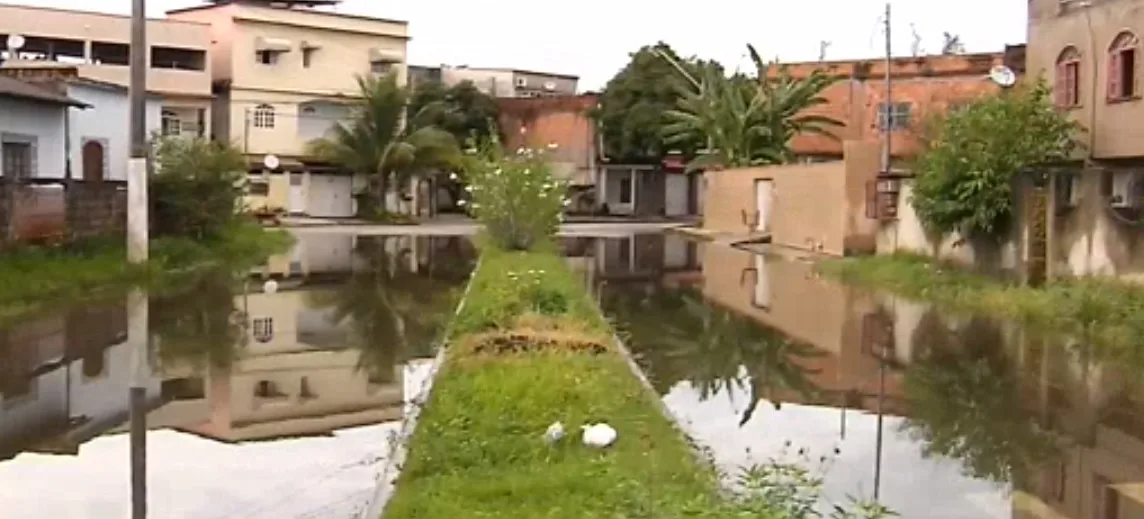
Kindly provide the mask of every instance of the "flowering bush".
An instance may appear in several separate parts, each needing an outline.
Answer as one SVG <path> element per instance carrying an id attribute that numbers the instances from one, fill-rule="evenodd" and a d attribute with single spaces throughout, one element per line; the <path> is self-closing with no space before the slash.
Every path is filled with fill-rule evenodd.
<path id="1" fill-rule="evenodd" d="M 521 149 L 515 155 L 487 154 L 481 159 L 470 161 L 468 175 L 471 213 L 486 226 L 487 232 L 499 247 L 509 250 L 529 250 L 539 242 L 555 234 L 560 223 L 563 208 L 569 203 L 565 196 L 567 187 L 565 182 L 555 178 L 552 168 L 540 151 Z"/>

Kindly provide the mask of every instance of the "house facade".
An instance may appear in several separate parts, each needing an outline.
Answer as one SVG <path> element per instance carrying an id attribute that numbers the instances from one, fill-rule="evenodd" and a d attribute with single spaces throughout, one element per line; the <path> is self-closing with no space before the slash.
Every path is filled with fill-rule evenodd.
<path id="1" fill-rule="evenodd" d="M 792 63 L 781 64 L 795 78 L 806 77 L 816 71 L 823 71 L 838 80 L 821 94 L 828 102 L 809 112 L 830 117 L 845 124 L 833 131 L 840 141 L 819 135 L 805 134 L 796 136 L 791 143 L 794 152 L 809 161 L 838 160 L 843 156 L 843 141 L 881 143 L 888 125 L 891 137 L 891 153 L 896 160 L 911 157 L 919 151 L 924 135 L 927 119 L 982 96 L 995 94 L 1003 88 L 989 79 L 989 70 L 996 65 L 1005 65 L 1018 72 L 1023 71 L 1023 46 L 1013 46 L 999 53 L 940 55 L 894 58 L 891 62 L 892 91 L 890 104 L 886 103 L 885 77 L 886 61 L 878 59 Z M 776 67 L 769 72 L 775 78 L 782 72 Z"/>
<path id="2" fill-rule="evenodd" d="M 249 158 L 252 187 L 248 204 L 318 217 L 347 217 L 355 214 L 354 192 L 364 186 L 364 180 L 307 156 L 307 142 L 326 136 L 331 127 L 350 116 L 350 101 L 360 96 L 357 76 L 395 73 L 404 84 L 408 33 L 406 22 L 356 16 L 293 6 L 290 2 L 233 1 L 216 3 L 168 12 L 168 18 L 208 25 L 212 39 L 211 56 L 215 93 L 214 136 L 236 144 Z M 267 154 L 279 158 L 279 166 L 271 170 L 263 166 Z"/>
<path id="3" fill-rule="evenodd" d="M 130 16 L 17 5 L 0 4 L 0 68 L 74 67 L 79 78 L 125 87 L 129 85 Z M 148 19 L 146 28 L 149 45 L 147 79 L 147 90 L 162 99 L 162 130 L 164 134 L 206 136 L 211 123 L 211 64 L 207 57 L 211 44 L 210 26 L 188 20 Z M 23 36 L 23 45 L 17 49 L 6 48 L 10 35 Z"/>
<path id="4" fill-rule="evenodd" d="M 451 86 L 467 81 L 472 82 L 479 90 L 488 95 L 499 98 L 525 98 L 574 96 L 577 92 L 579 76 L 556 73 L 504 68 L 487 68 L 443 65 L 439 67 L 409 66 L 408 78 L 411 84 L 427 81 L 435 81 Z"/>
<path id="5" fill-rule="evenodd" d="M 1084 145 L 1083 161 L 1051 176 L 1051 194 L 1046 201 L 1046 251 L 1048 276 L 1111 275 L 1144 280 L 1144 254 L 1138 253 L 1144 241 L 1139 230 L 1144 221 L 1144 110 L 1140 38 L 1144 31 L 1144 13 L 1138 0 L 1106 0 L 1097 2 L 1030 0 L 1028 20 L 1028 59 L 1030 75 L 1042 77 L 1054 87 L 1054 102 L 1086 130 L 1079 135 Z"/>

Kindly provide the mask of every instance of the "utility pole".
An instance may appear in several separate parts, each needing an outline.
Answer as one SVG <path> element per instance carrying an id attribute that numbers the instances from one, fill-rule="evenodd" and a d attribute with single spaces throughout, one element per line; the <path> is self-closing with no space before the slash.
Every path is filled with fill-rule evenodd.
<path id="1" fill-rule="evenodd" d="M 148 69 L 149 53 L 146 36 L 145 0 L 132 0 L 129 100 L 129 131 L 131 148 L 127 174 L 127 243 L 128 261 L 134 264 L 145 263 L 148 258 L 148 236 L 149 216 L 146 126 L 146 77 Z M 128 336 L 132 349 L 132 379 L 129 389 L 131 519 L 147 519 L 147 453 L 146 438 L 145 379 L 148 372 L 150 352 L 149 329 L 149 303 L 146 293 L 137 288 L 128 293 Z"/>
<path id="2" fill-rule="evenodd" d="M 885 68 L 884 72 L 885 90 L 885 97 L 883 105 L 883 127 L 882 174 L 888 176 L 891 171 L 891 140 L 893 128 L 892 77 L 892 54 L 891 31 L 891 4 L 887 2 L 884 15 L 885 47 Z"/>

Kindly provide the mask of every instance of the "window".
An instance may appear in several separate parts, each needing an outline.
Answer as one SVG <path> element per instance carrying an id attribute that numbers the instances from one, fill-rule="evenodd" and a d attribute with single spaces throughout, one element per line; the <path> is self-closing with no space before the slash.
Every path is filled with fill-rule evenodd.
<path id="1" fill-rule="evenodd" d="M 253 336 L 255 340 L 261 343 L 266 343 L 273 339 L 274 331 L 272 318 L 257 318 L 253 320 L 252 327 Z"/>
<path id="2" fill-rule="evenodd" d="M 1109 50 L 1108 75 L 1108 101 L 1121 101 L 1134 98 L 1138 93 L 1136 82 L 1137 50 L 1139 46 L 1139 40 L 1135 35 L 1129 32 L 1122 32 L 1114 40 Z"/>
<path id="3" fill-rule="evenodd" d="M 5 140 L 0 146 L 0 160 L 3 176 L 12 179 L 25 179 L 33 177 L 35 172 L 34 157 L 35 143 L 26 141 Z"/>
<path id="4" fill-rule="evenodd" d="M 378 75 L 388 75 L 393 69 L 394 64 L 390 62 L 384 61 L 372 61 L 371 64 L 371 73 Z"/>
<path id="5" fill-rule="evenodd" d="M 303 68 L 311 68 L 313 53 L 318 49 L 312 48 L 303 48 L 301 52 L 302 60 L 302 64 Z"/>
<path id="6" fill-rule="evenodd" d="M 180 135 L 182 128 L 181 120 L 175 112 L 167 110 L 163 110 L 161 113 L 161 134 L 164 136 L 176 136 Z"/>
<path id="7" fill-rule="evenodd" d="M 266 65 L 277 65 L 279 52 L 267 50 L 260 50 L 256 52 L 256 61 L 261 64 Z"/>
<path id="8" fill-rule="evenodd" d="M 275 111 L 272 106 L 265 104 L 261 104 L 254 109 L 253 122 L 253 127 L 268 129 L 274 128 L 275 124 Z"/>
<path id="9" fill-rule="evenodd" d="M 621 177 L 620 186 L 620 204 L 628 204 L 632 203 L 634 177 L 634 173 L 629 173 L 626 175 Z"/>
<path id="10" fill-rule="evenodd" d="M 885 103 L 878 103 L 878 117 L 877 121 L 878 129 L 882 131 L 894 131 L 903 129 L 908 127 L 910 122 L 910 103 L 895 103 L 890 107 L 888 121 L 887 125 L 887 107 Z"/>
<path id="11" fill-rule="evenodd" d="M 259 180 L 260 181 L 253 181 L 248 184 L 248 194 L 254 196 L 269 196 L 269 185 L 267 182 Z"/>
<path id="12" fill-rule="evenodd" d="M 1075 47 L 1067 47 L 1058 57 L 1056 65 L 1056 72 L 1054 84 L 1054 101 L 1057 107 L 1067 108 L 1079 106 L 1080 102 L 1079 92 L 1080 74 L 1080 55 Z"/>

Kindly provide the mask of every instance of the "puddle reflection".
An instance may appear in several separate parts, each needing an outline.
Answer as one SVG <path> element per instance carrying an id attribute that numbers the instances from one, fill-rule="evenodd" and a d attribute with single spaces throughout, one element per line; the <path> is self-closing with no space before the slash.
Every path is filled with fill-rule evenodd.
<path id="1" fill-rule="evenodd" d="M 150 300 L 151 369 L 145 376 L 149 508 L 156 517 L 349 517 L 370 498 L 390 433 L 404 414 L 407 363 L 430 356 L 476 258 L 468 238 L 329 235 L 307 233 L 288 254 L 272 258 L 252 275 L 235 277 L 228 272 L 207 273 Z M 0 332 L 0 482 L 0 508 L 5 518 L 74 517 L 104 518 L 124 515 L 128 502 L 128 403 L 133 347 L 127 340 L 127 315 L 123 299 L 28 320 Z M 273 279 L 278 290 L 264 292 L 265 281 Z"/>

